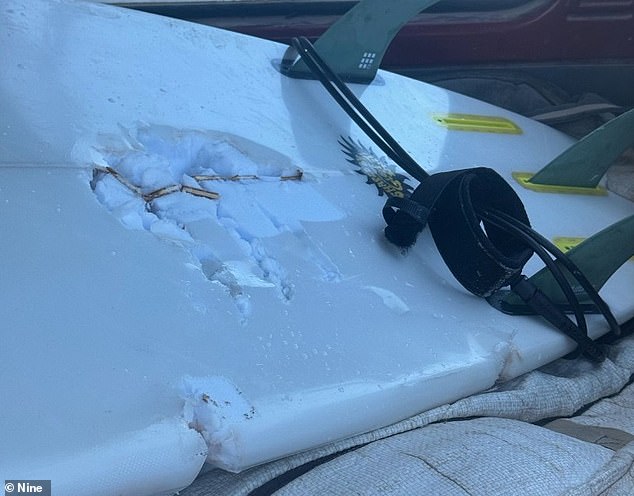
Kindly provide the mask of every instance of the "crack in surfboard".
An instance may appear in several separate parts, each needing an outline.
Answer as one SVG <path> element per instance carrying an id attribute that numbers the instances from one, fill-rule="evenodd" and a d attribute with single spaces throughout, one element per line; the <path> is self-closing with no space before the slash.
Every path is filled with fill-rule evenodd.
<path id="1" fill-rule="evenodd" d="M 282 260 L 273 254 L 266 240 L 284 233 L 291 233 L 307 262 L 317 267 L 320 279 L 326 282 L 339 282 L 342 278 L 339 269 L 322 249 L 316 245 L 301 223 L 303 216 L 311 220 L 333 220 L 336 209 L 308 186 L 299 184 L 304 174 L 285 156 L 239 137 L 219 132 L 175 129 L 165 126 L 139 124 L 135 129 L 123 129 L 120 137 L 105 135 L 100 138 L 104 145 L 99 151 L 103 158 L 95 167 L 91 186 L 100 201 L 129 228 L 148 230 L 163 240 L 177 243 L 190 252 L 197 265 L 209 281 L 220 285 L 232 299 L 239 312 L 242 323 L 246 323 L 252 311 L 250 297 L 253 288 L 272 288 L 282 303 L 289 303 L 293 299 L 294 285 Z M 289 194 L 291 199 L 309 194 L 316 206 L 307 201 L 298 208 L 290 208 L 274 197 Z"/>

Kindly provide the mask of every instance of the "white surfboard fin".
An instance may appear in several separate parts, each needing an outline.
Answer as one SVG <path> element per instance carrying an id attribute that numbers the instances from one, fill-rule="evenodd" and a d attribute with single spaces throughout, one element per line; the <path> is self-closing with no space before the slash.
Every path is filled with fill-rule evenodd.
<path id="1" fill-rule="evenodd" d="M 394 37 L 405 23 L 420 12 L 440 0 L 403 0 L 387 2 L 383 0 L 363 0 L 351 9 L 329 28 L 315 43 L 316 51 L 343 81 L 368 84 L 374 79 L 382 59 Z M 291 77 L 309 79 L 314 79 L 311 72 L 303 61 L 297 57 L 294 49 L 290 48 L 282 65 L 282 72 Z"/>

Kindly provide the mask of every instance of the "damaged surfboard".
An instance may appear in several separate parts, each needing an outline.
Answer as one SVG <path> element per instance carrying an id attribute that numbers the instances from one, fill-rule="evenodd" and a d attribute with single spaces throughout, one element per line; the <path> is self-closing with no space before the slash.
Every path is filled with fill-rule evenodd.
<path id="1" fill-rule="evenodd" d="M 56 494 L 170 494 L 190 483 L 204 464 L 236 471 L 395 422 L 414 414 L 472 394 L 550 362 L 574 349 L 576 343 L 537 317 L 505 315 L 463 289 L 446 268 L 428 232 L 406 253 L 385 240 L 381 212 L 387 196 L 409 195 L 418 181 L 393 163 L 331 99 L 319 82 L 279 72 L 288 46 L 116 7 L 62 0 L 28 2 L 9 0 L 0 11 L 0 53 L 6 69 L 0 73 L 0 207 L 2 267 L 0 319 L 3 323 L 0 473 L 6 479 L 52 479 Z M 375 72 L 364 84 L 350 83 L 351 89 L 428 173 L 487 165 L 508 181 L 522 200 L 535 228 L 547 238 L 586 238 L 632 215 L 632 204 L 611 194 L 590 195 L 534 191 L 513 178 L 513 172 L 538 172 L 574 143 L 568 136 L 512 113 L 430 85 L 375 69 L 376 54 L 366 51 L 363 64 Z M 634 264 L 626 261 L 601 288 L 601 294 L 620 323 L 634 316 L 629 290 L 634 280 Z M 610 330 L 600 316 L 587 316 L 592 339 Z M 525 269 L 530 276 L 543 266 L 534 256 Z"/>

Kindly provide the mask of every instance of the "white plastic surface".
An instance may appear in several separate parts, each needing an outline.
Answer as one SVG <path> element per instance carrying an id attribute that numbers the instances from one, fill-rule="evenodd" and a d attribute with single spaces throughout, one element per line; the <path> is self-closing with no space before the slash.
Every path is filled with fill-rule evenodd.
<path id="1" fill-rule="evenodd" d="M 342 136 L 371 145 L 316 82 L 287 79 L 274 68 L 286 48 L 274 43 L 114 7 L 80 3 L 6 0 L 0 8 L 0 213 L 1 298 L 0 403 L 0 479 L 30 474 L 35 459 L 52 467 L 45 478 L 91 480 L 101 471 L 72 471 L 58 460 L 82 462 L 93 448 L 115 442 L 121 457 L 147 453 L 154 445 L 135 436 L 159 422 L 186 424 L 195 438 L 205 437 L 210 464 L 234 471 L 397 421 L 418 412 L 474 393 L 562 356 L 574 345 L 538 319 L 504 316 L 464 291 L 453 279 L 426 233 L 406 256 L 383 240 L 383 200 L 347 160 L 337 140 Z M 428 171 L 485 165 L 496 169 L 510 181 L 514 170 L 536 171 L 570 144 L 570 138 L 509 112 L 383 71 L 377 84 L 352 89 Z M 631 204 L 620 198 L 538 194 L 517 187 L 535 227 L 546 236 L 587 236 L 631 213 Z M 208 181 L 203 186 L 220 194 L 218 201 L 177 192 L 146 204 L 108 173 L 92 179 L 94 166 L 113 167 L 146 192 L 175 183 L 195 187 L 194 175 L 257 175 L 259 179 Z M 431 116 L 448 112 L 506 116 L 523 128 L 522 136 L 446 131 Z M 620 320 L 634 313 L 629 293 L 634 277 L 633 264 L 627 264 L 602 291 Z M 173 467 L 192 467 L 201 446 L 192 441 Z M 595 335 L 606 331 L 600 319 L 589 319 Z M 299 169 L 304 172 L 301 181 L 279 179 Z M 149 480 L 161 474 L 150 466 L 143 475 Z M 532 260 L 528 273 L 541 266 Z"/>

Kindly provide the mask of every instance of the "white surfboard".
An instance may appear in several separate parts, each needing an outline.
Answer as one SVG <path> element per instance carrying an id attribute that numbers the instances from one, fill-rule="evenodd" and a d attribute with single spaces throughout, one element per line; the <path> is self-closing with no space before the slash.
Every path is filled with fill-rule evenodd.
<path id="1" fill-rule="evenodd" d="M 318 82 L 288 78 L 277 70 L 287 46 L 233 33 L 114 7 L 67 1 L 5 1 L 0 9 L 0 174 L 1 336 L 0 479 L 51 479 L 56 494 L 168 494 L 190 483 L 205 462 L 232 472 L 379 427 L 482 390 L 569 353 L 576 344 L 537 317 L 507 316 L 465 291 L 446 268 L 428 233 L 406 254 L 384 240 L 381 210 L 386 200 L 362 173 L 394 167 L 330 98 Z M 523 188 L 511 177 L 514 171 L 536 172 L 573 143 L 567 136 L 502 109 L 382 70 L 371 84 L 349 87 L 428 172 L 487 165 L 500 173 L 518 192 L 537 231 L 548 237 L 586 237 L 632 214 L 632 204 L 618 197 L 540 193 Z M 631 297 L 634 263 L 626 263 L 600 291 L 621 323 L 634 315 Z M 455 129 L 449 121 L 459 113 L 503 120 L 508 132 Z M 342 138 L 365 154 L 365 160 L 351 165 Z M 588 316 L 592 338 L 609 330 L 598 316 Z M 529 275 L 542 267 L 534 258 L 525 269 Z"/>

